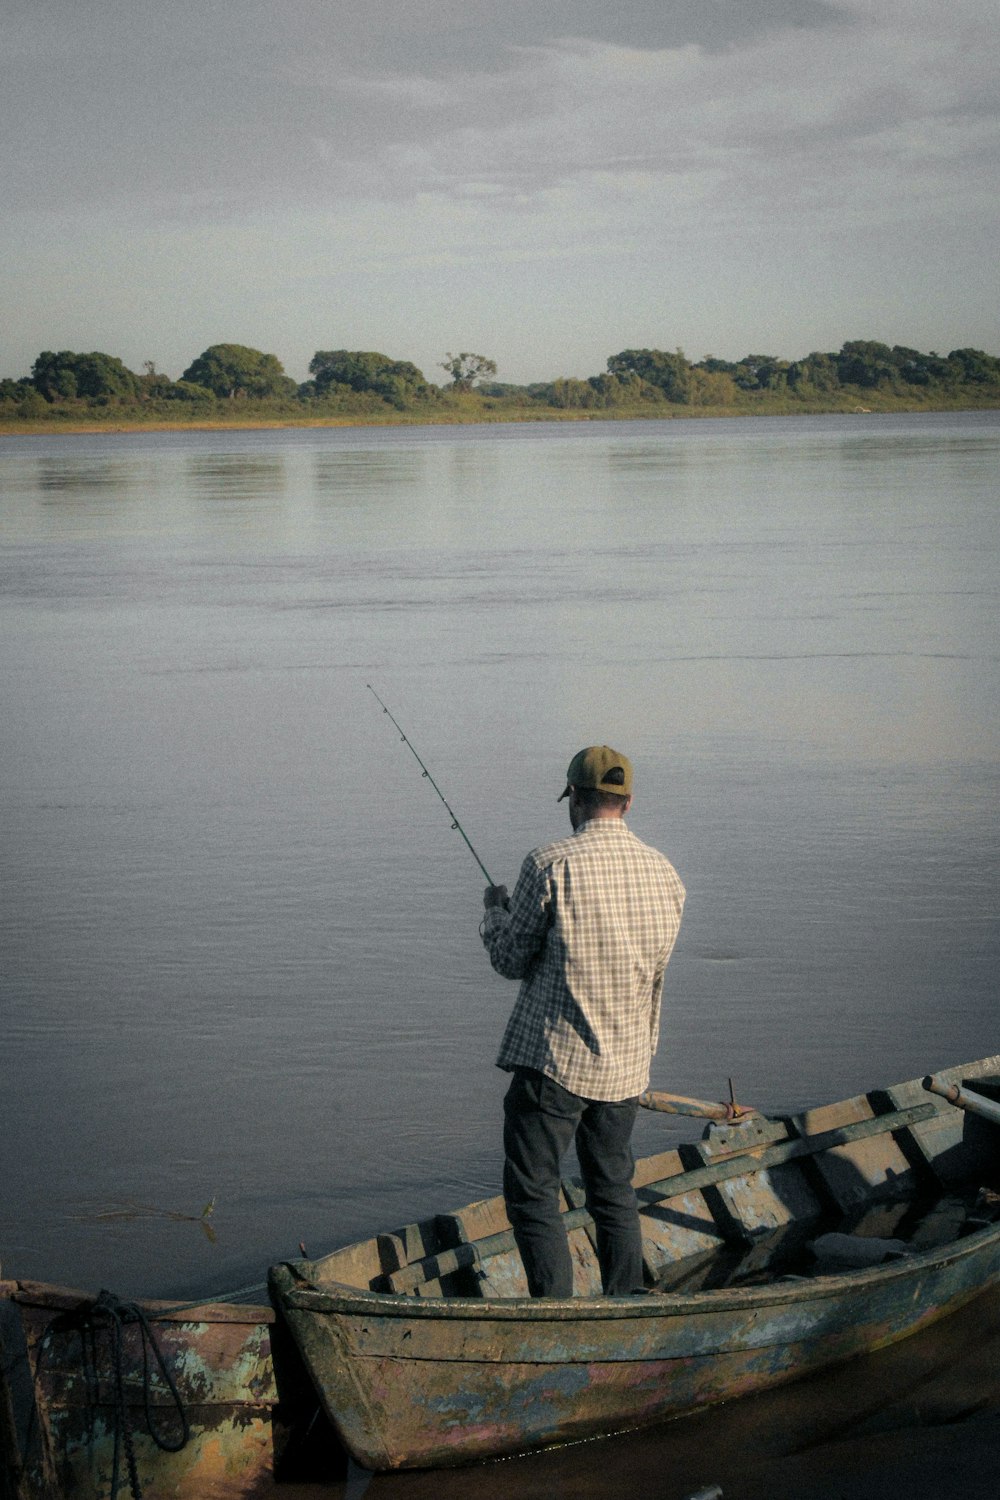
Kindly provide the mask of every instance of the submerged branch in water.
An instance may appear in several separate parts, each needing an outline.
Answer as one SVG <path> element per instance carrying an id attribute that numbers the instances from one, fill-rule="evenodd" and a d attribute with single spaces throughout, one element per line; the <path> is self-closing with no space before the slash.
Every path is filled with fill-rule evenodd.
<path id="1" fill-rule="evenodd" d="M 210 1241 L 215 1244 L 217 1236 L 209 1222 L 214 1212 L 217 1196 L 213 1196 L 198 1215 L 129 1200 L 112 1202 L 89 1211 L 81 1211 L 67 1216 L 75 1222 L 109 1223 L 114 1222 L 133 1222 L 145 1218 L 157 1218 L 177 1222 L 185 1222 L 199 1224 Z"/>

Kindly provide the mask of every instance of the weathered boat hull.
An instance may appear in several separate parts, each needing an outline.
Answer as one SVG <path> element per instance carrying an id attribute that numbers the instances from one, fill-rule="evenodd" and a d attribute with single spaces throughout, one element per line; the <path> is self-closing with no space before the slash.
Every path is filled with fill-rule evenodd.
<path id="1" fill-rule="evenodd" d="M 965 1228 L 964 1237 L 911 1249 L 904 1259 L 847 1272 L 625 1298 L 590 1296 L 552 1302 L 496 1293 L 518 1285 L 516 1254 L 500 1231 L 496 1200 L 444 1218 L 494 1229 L 471 1244 L 427 1245 L 426 1224 L 336 1254 L 319 1263 L 293 1262 L 272 1269 L 272 1292 L 290 1326 L 333 1423 L 355 1461 L 374 1470 L 454 1464 L 644 1424 L 758 1390 L 905 1337 L 1000 1281 L 1000 1223 Z M 915 1178 L 935 1177 L 941 1188 L 987 1179 L 996 1158 L 992 1125 L 973 1129 L 958 1111 L 928 1100 L 915 1083 L 803 1115 L 779 1131 L 768 1121 L 749 1153 L 727 1150 L 727 1137 L 674 1163 L 654 1191 L 640 1190 L 648 1258 L 678 1284 L 678 1268 L 713 1259 L 704 1244 L 722 1227 L 729 1239 L 738 1216 L 748 1266 L 763 1245 L 790 1241 L 825 1193 L 841 1211 L 870 1199 L 886 1224 L 901 1223 Z M 588 1280 L 586 1227 L 567 1205 L 579 1282 Z M 482 1295 L 441 1295 L 464 1275 L 480 1277 Z M 952 1071 L 963 1078 L 998 1072 L 998 1058 Z M 667 1154 L 646 1171 L 661 1173 Z"/>
<path id="2" fill-rule="evenodd" d="M 988 1229 L 962 1242 L 961 1253 L 927 1253 L 914 1263 L 826 1278 L 820 1295 L 812 1285 L 749 1289 L 740 1294 L 694 1293 L 648 1307 L 645 1299 L 596 1299 L 584 1308 L 512 1303 L 506 1307 L 455 1304 L 444 1310 L 419 1302 L 404 1315 L 388 1316 L 379 1298 L 292 1290 L 287 1271 L 285 1313 L 313 1370 L 323 1369 L 327 1410 L 355 1461 L 371 1469 L 447 1465 L 635 1426 L 743 1395 L 905 1337 L 973 1297 L 1000 1277 L 1000 1229 Z"/>
<path id="3" fill-rule="evenodd" d="M 278 1399 L 272 1348 L 275 1315 L 269 1306 L 206 1305 L 197 1307 L 143 1301 L 164 1364 L 175 1384 L 189 1427 L 189 1438 L 178 1452 L 162 1451 L 149 1433 L 139 1324 L 127 1323 L 121 1333 L 121 1367 L 127 1424 L 143 1494 L 150 1500 L 168 1496 L 196 1500 L 232 1500 L 272 1492 Z M 95 1299 L 81 1292 L 24 1281 L 0 1283 L 0 1431 L 5 1434 L 7 1492 L 18 1500 L 50 1500 L 71 1495 L 82 1500 L 109 1494 L 118 1418 L 110 1331 L 90 1324 L 85 1315 Z M 147 1381 L 150 1409 L 156 1429 L 172 1444 L 182 1435 L 179 1416 L 155 1359 Z M 118 1459 L 123 1493 L 130 1493 L 124 1446 Z"/>

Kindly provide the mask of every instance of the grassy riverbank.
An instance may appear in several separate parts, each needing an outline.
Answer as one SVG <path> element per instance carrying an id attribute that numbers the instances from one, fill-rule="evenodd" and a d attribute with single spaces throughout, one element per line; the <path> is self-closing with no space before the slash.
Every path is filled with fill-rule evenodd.
<path id="1" fill-rule="evenodd" d="M 939 391 L 926 399 L 875 391 L 842 391 L 820 398 L 749 392 L 736 403 L 724 405 L 684 405 L 661 401 L 595 408 L 566 407 L 515 398 L 489 396 L 476 391 L 401 410 L 383 404 L 381 411 L 369 403 L 358 403 L 358 409 L 320 410 L 318 405 L 303 410 L 301 403 L 245 400 L 213 403 L 211 411 L 178 412 L 178 402 L 146 407 L 106 405 L 81 410 L 59 405 L 40 416 L 0 418 L 0 435 L 50 435 L 76 433 L 172 431 L 210 431 L 553 422 L 633 421 L 840 414 L 916 413 L 1000 409 L 1000 400 L 992 392 L 978 400 L 966 389 L 950 398 Z"/>

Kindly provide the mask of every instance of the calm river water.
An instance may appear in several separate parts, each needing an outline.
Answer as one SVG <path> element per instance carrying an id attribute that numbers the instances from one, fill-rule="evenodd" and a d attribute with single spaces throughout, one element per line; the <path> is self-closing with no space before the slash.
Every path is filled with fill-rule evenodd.
<path id="1" fill-rule="evenodd" d="M 722 1098 L 732 1076 L 740 1098 L 768 1111 L 819 1102 L 1000 1050 L 996 1025 L 998 682 L 997 635 L 999 414 L 456 428 L 0 438 L 0 688 L 2 957 L 0 1258 L 6 1273 L 134 1294 L 197 1295 L 253 1283 L 303 1240 L 311 1253 L 498 1190 L 501 1076 L 493 1060 L 515 989 L 491 973 L 477 934 L 483 877 L 416 763 L 365 687 L 370 682 L 405 727 L 495 879 L 512 883 L 525 850 L 564 832 L 564 768 L 582 744 L 609 741 L 635 761 L 634 830 L 670 854 L 689 888 L 687 913 L 668 979 L 655 1086 Z M 642 1118 L 641 1150 L 677 1139 L 665 1117 Z"/>

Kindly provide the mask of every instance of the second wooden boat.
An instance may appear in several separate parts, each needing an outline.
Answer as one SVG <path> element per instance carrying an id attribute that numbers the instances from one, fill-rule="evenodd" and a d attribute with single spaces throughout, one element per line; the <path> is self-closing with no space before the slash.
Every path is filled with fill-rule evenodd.
<path id="1" fill-rule="evenodd" d="M 0 1279 L 0 1497 L 4 1500 L 95 1500 L 141 1493 L 146 1500 L 244 1500 L 272 1494 L 276 1470 L 315 1412 L 317 1405 L 295 1349 L 269 1305 L 148 1301 L 123 1304 L 103 1292 L 99 1296 L 35 1281 Z"/>

